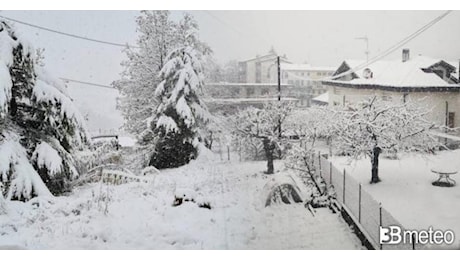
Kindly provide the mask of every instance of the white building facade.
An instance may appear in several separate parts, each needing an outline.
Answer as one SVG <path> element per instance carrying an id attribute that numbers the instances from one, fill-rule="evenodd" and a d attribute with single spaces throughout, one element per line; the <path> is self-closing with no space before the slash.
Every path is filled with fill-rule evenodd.
<path id="1" fill-rule="evenodd" d="M 409 100 L 415 102 L 431 111 L 427 118 L 438 125 L 454 128 L 460 126 L 460 86 L 456 77 L 458 68 L 446 61 L 419 56 L 410 59 L 409 50 L 405 49 L 401 60 L 387 61 L 378 61 L 365 68 L 354 70 L 366 61 L 344 61 L 333 74 L 341 77 L 335 79 L 323 81 L 329 95 L 328 104 L 332 106 L 344 106 L 355 103 L 374 96 L 380 97 L 384 100 L 390 100 L 396 102 L 405 102 Z M 355 72 L 339 76 L 351 70 Z"/>

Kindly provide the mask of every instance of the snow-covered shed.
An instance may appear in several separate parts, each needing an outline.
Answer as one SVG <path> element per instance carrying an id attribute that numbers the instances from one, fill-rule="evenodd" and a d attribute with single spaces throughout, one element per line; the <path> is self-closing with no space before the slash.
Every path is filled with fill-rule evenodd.
<path id="1" fill-rule="evenodd" d="M 440 125 L 447 125 L 451 127 L 460 127 L 460 88 L 458 76 L 458 68 L 454 63 L 419 55 L 411 58 L 408 49 L 403 49 L 402 59 L 396 60 L 380 60 L 365 66 L 366 61 L 358 60 L 344 60 L 333 75 L 331 79 L 323 80 L 323 84 L 327 87 L 329 94 L 329 105 L 345 105 L 357 102 L 371 96 L 377 96 L 383 99 L 398 102 L 404 102 L 411 100 L 420 104 L 431 110 L 430 119 Z"/>

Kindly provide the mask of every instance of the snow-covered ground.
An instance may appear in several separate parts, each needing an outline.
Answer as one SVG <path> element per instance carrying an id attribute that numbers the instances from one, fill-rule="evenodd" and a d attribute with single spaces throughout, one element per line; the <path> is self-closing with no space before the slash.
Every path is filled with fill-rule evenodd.
<path id="1" fill-rule="evenodd" d="M 460 170 L 460 150 L 440 152 L 436 155 L 402 155 L 399 160 L 390 160 L 382 157 L 380 160 L 379 173 L 382 182 L 375 184 L 369 184 L 371 173 L 371 166 L 369 158 L 350 163 L 346 157 L 336 157 L 332 159 L 334 165 L 340 169 L 345 168 L 349 174 L 363 185 L 362 187 L 366 190 L 404 226 L 410 229 L 428 229 L 431 225 L 434 229 L 451 230 L 456 234 L 456 241 L 453 245 L 454 248 L 460 248 L 460 173 L 450 177 L 458 182 L 454 187 L 443 187 L 433 186 L 432 182 L 436 180 L 438 176 L 431 172 L 432 167 Z"/>
<path id="2" fill-rule="evenodd" d="M 8 202 L 9 215 L 0 215 L 0 248 L 65 249 L 362 249 L 361 243 L 340 216 L 325 208 L 317 209 L 314 217 L 302 204 L 288 205 L 283 204 L 265 207 L 266 185 L 273 176 L 264 175 L 265 162 L 232 162 L 221 161 L 212 154 L 208 153 L 188 165 L 177 169 L 166 170 L 152 177 L 152 183 L 132 183 L 116 186 L 94 183 L 79 187 L 67 196 L 55 198 L 51 203 L 42 202 L 42 206 L 38 208 L 29 203 Z M 173 208 L 174 196 L 184 196 L 195 201 L 184 203 Z M 282 162 L 276 162 L 275 169 L 282 169 Z M 210 205 L 211 209 L 197 206 L 204 204 Z"/>

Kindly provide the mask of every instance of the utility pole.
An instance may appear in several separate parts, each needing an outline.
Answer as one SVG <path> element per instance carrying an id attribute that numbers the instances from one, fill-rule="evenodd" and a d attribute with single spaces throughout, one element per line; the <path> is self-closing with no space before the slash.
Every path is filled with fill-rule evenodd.
<path id="1" fill-rule="evenodd" d="M 364 40 L 366 43 L 366 52 L 365 50 L 366 58 L 366 63 L 370 62 L 369 61 L 369 40 L 367 36 L 367 35 L 363 37 L 358 37 L 354 39 L 360 40 Z"/>
<path id="2" fill-rule="evenodd" d="M 278 84 L 278 98 L 279 106 L 281 109 L 281 77 L 280 60 L 280 56 L 277 56 L 277 66 Z M 279 115 L 278 129 L 279 133 L 279 137 L 281 138 L 281 115 Z"/>

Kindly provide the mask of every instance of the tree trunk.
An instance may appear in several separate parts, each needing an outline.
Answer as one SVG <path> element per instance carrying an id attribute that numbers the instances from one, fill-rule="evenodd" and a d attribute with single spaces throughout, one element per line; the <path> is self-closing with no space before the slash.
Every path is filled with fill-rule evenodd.
<path id="1" fill-rule="evenodd" d="M 275 149 L 275 145 L 273 141 L 269 140 L 268 138 L 264 138 L 263 141 L 263 146 L 265 153 L 267 161 L 267 170 L 266 174 L 272 174 L 274 173 L 273 158 L 274 157 L 273 154 Z"/>
<path id="2" fill-rule="evenodd" d="M 374 147 L 373 150 L 371 158 L 372 170 L 371 184 L 380 182 L 380 179 L 378 175 L 379 157 L 381 150 L 379 147 Z"/>

